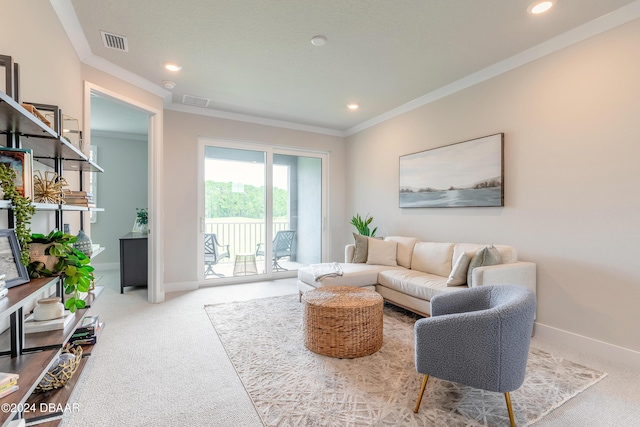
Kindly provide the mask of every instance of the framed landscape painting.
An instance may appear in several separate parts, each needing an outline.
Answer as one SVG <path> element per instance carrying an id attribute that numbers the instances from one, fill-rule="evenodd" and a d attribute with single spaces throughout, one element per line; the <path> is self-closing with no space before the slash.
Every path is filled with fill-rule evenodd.
<path id="1" fill-rule="evenodd" d="M 504 167 L 503 162 L 504 134 L 500 133 L 416 153 L 401 156 L 399 168 L 399 208 L 448 207 L 504 207 L 504 192 L 503 183 Z"/>

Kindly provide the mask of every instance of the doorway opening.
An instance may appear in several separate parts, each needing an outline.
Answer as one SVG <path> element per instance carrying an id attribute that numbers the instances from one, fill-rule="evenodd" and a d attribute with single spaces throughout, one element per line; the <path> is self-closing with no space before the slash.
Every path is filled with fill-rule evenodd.
<path id="1" fill-rule="evenodd" d="M 136 209 L 147 208 L 149 221 L 148 260 L 146 268 L 149 302 L 156 303 L 164 300 L 164 289 L 162 269 L 161 225 L 162 219 L 160 215 L 162 179 L 160 172 L 162 159 L 160 111 L 108 90 L 86 82 L 85 87 L 85 125 L 90 131 L 90 141 L 99 162 L 106 173 L 94 177 L 95 198 L 104 210 L 92 218 L 92 234 L 106 243 L 103 259 L 97 259 L 92 263 L 99 267 L 102 262 L 105 268 L 112 268 L 120 265 L 119 238 L 132 231 L 136 218 Z"/>

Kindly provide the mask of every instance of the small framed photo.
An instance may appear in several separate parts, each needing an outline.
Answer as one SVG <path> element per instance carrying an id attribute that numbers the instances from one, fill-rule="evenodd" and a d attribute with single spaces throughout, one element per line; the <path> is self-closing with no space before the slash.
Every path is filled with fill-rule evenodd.
<path id="1" fill-rule="evenodd" d="M 30 281 L 26 267 L 22 264 L 21 259 L 20 247 L 14 229 L 2 229 L 0 232 L 0 275 L 4 275 L 4 280 L 6 283 L 6 288 L 9 288 L 26 283 Z"/>

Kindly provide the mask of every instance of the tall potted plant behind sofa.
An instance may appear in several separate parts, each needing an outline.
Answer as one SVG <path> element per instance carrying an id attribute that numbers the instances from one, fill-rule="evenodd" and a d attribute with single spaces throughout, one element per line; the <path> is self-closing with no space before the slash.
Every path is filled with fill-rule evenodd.
<path id="1" fill-rule="evenodd" d="M 373 220 L 373 217 L 367 214 L 364 219 L 358 214 L 357 214 L 351 218 L 351 225 L 355 226 L 359 233 L 360 234 L 366 236 L 374 237 L 377 230 L 377 226 L 372 230 L 370 230 L 369 226 Z"/>

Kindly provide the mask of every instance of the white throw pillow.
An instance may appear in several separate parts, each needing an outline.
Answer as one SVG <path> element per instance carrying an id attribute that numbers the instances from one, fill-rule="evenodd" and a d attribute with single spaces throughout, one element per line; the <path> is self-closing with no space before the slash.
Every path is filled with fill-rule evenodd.
<path id="1" fill-rule="evenodd" d="M 374 239 L 369 239 L 368 246 L 367 264 L 371 264 L 393 266 L 397 266 L 396 258 L 397 248 L 397 242 Z"/>
<path id="2" fill-rule="evenodd" d="M 466 252 L 463 252 L 458 258 L 452 270 L 446 283 L 447 286 L 457 286 L 466 284 L 468 268 L 471 260 L 472 256 Z"/>
<path id="3" fill-rule="evenodd" d="M 419 241 L 417 238 L 410 237 L 396 236 L 388 236 L 383 240 L 390 241 L 394 241 L 398 243 L 397 250 L 397 264 L 407 268 L 411 268 L 411 260 L 415 244 Z"/>

